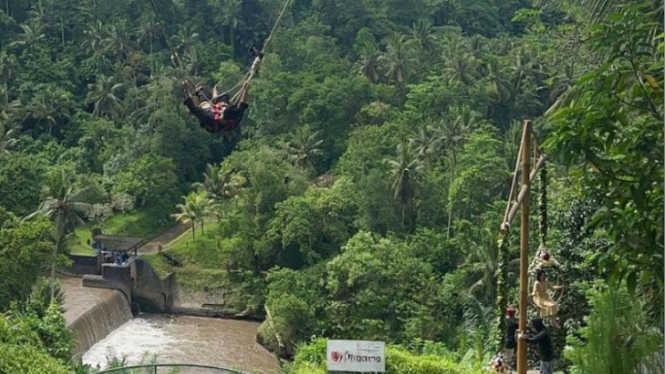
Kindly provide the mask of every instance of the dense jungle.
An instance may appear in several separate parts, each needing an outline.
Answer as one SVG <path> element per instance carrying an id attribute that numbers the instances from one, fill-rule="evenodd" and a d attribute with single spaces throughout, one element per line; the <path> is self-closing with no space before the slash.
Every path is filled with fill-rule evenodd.
<path id="1" fill-rule="evenodd" d="M 285 374 L 324 374 L 326 338 L 386 341 L 388 373 L 480 373 L 505 342 L 505 308 L 518 305 L 520 232 L 519 213 L 505 238 L 500 232 L 516 171 L 524 120 L 533 121 L 533 143 L 548 160 L 533 182 L 530 195 L 530 260 L 542 246 L 561 264 L 559 272 L 547 272 L 551 282 L 565 282 L 558 299 L 560 329 L 550 329 L 557 372 L 593 374 L 663 373 L 663 159 L 663 3 L 651 0 L 291 0 L 267 47 L 258 75 L 249 83 L 248 109 L 238 130 L 221 134 L 206 133 L 183 104 L 182 80 L 235 94 L 252 62 L 251 47 L 261 49 L 274 27 L 284 0 L 0 0 L 0 353 L 0 374 L 87 372 L 69 356 L 73 338 L 62 317 L 62 289 L 50 285 L 51 271 L 68 267 L 68 254 L 87 254 L 89 237 L 98 233 L 147 237 L 180 223 L 189 231 L 162 252 L 144 256 L 162 273 L 172 272 L 183 286 L 196 290 L 224 289 L 231 309 L 261 314 L 268 307 L 273 324 L 264 323 L 257 334 L 264 345 L 277 352 L 280 336 Z M 530 362 L 537 366 L 538 354 L 530 348 Z"/>

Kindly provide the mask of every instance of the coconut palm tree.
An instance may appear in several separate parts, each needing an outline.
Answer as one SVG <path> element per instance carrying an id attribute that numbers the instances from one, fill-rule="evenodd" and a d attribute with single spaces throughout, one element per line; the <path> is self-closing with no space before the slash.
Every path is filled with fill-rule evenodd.
<path id="1" fill-rule="evenodd" d="M 52 85 L 40 88 L 36 93 L 34 97 L 29 104 L 27 109 L 31 118 L 42 123 L 46 122 L 49 136 L 52 132 L 52 127 L 57 124 L 58 120 L 67 119 L 71 116 L 69 108 L 70 99 L 68 93 Z"/>
<path id="2" fill-rule="evenodd" d="M 479 122 L 479 115 L 473 111 L 467 106 L 460 108 L 455 107 L 451 109 L 448 115 L 448 119 L 443 121 L 438 128 L 440 140 L 448 152 L 450 162 L 449 173 L 449 186 L 452 186 L 456 174 L 457 158 L 457 152 L 464 142 L 468 133 L 472 131 L 473 127 Z M 449 237 L 452 219 L 452 205 L 449 200 L 449 212 L 447 232 Z"/>
<path id="3" fill-rule="evenodd" d="M 136 33 L 138 37 L 138 42 L 141 43 L 148 41 L 149 47 L 149 52 L 152 57 L 154 50 L 154 41 L 157 36 L 159 29 L 159 23 L 157 22 L 151 17 L 151 18 L 144 20 L 138 28 L 137 27 Z"/>
<path id="4" fill-rule="evenodd" d="M 196 189 L 199 193 L 206 192 L 211 199 L 219 201 L 231 199 L 237 195 L 240 188 L 244 185 L 245 180 L 241 175 L 234 173 L 228 160 L 224 160 L 218 167 L 210 164 L 206 165 L 206 170 L 204 174 L 204 181 L 192 184 L 192 188 Z"/>
<path id="5" fill-rule="evenodd" d="M 29 48 L 30 52 L 34 52 L 34 46 L 39 43 L 46 39 L 46 35 L 44 31 L 44 27 L 40 24 L 31 23 L 30 25 L 26 24 L 21 24 L 22 33 L 18 35 L 16 39 L 10 43 L 10 46 L 21 46 Z"/>
<path id="6" fill-rule="evenodd" d="M 393 34 L 385 40 L 386 46 L 386 52 L 380 57 L 385 67 L 385 77 L 391 82 L 401 85 L 407 82 L 411 72 L 411 68 L 417 60 L 414 55 L 412 45 L 412 41 L 408 40 L 406 36 L 397 34 Z"/>
<path id="7" fill-rule="evenodd" d="M 424 19 L 420 19 L 413 23 L 411 28 L 407 30 L 409 31 L 408 38 L 412 40 L 416 43 L 422 48 L 426 51 L 431 51 L 434 47 L 438 38 L 437 32 L 437 28 L 433 26 L 430 20 Z"/>
<path id="8" fill-rule="evenodd" d="M 432 162 L 437 156 L 441 148 L 442 141 L 440 137 L 437 137 L 435 132 L 431 126 L 427 126 L 425 129 L 421 127 L 418 131 L 414 133 L 409 141 L 409 145 L 416 153 L 419 159 L 423 161 L 426 168 L 430 167 Z"/>
<path id="9" fill-rule="evenodd" d="M 388 165 L 390 169 L 392 181 L 392 187 L 395 199 L 399 200 L 402 210 L 402 225 L 405 225 L 406 212 L 411 205 L 415 196 L 417 187 L 417 182 L 423 170 L 423 165 L 416 155 L 404 141 L 398 145 L 397 150 L 398 156 L 394 159 L 384 159 L 384 163 Z"/>
<path id="10" fill-rule="evenodd" d="M 449 85 L 458 82 L 466 85 L 470 85 L 475 81 L 478 76 L 478 62 L 471 52 L 466 52 L 458 54 L 446 54 L 444 55 L 442 76 Z"/>
<path id="11" fill-rule="evenodd" d="M 173 35 L 172 39 L 175 44 L 175 48 L 182 51 L 185 53 L 189 48 L 195 44 L 199 37 L 199 34 L 196 30 L 196 26 L 184 25 L 180 27 L 175 35 Z"/>
<path id="12" fill-rule="evenodd" d="M 354 66 L 354 71 L 365 76 L 373 83 L 379 82 L 381 70 L 381 54 L 375 43 L 371 42 L 365 42 L 360 49 L 358 59 Z"/>
<path id="13" fill-rule="evenodd" d="M 227 42 L 235 52 L 236 48 L 235 34 L 238 27 L 242 24 L 241 17 L 241 10 L 242 0 L 229 0 L 224 2 L 218 22 L 227 29 Z"/>
<path id="14" fill-rule="evenodd" d="M 9 128 L 6 121 L 0 121 L 0 157 L 4 155 L 9 155 L 13 147 L 19 142 L 13 129 Z"/>
<path id="15" fill-rule="evenodd" d="M 194 241 L 196 238 L 196 223 L 201 222 L 201 228 L 202 234 L 204 229 L 203 221 L 208 214 L 211 204 L 210 200 L 205 192 L 191 192 L 186 196 L 182 196 L 184 203 L 176 205 L 176 208 L 180 210 L 180 212 L 171 215 L 175 220 L 184 224 L 191 222 L 193 239 Z"/>
<path id="16" fill-rule="evenodd" d="M 87 52 L 100 55 L 104 52 L 105 48 L 105 41 L 108 36 L 108 29 L 101 21 L 97 21 L 97 22 L 90 24 L 87 29 L 83 31 L 84 37 L 82 44 L 83 49 Z"/>
<path id="17" fill-rule="evenodd" d="M 46 199 L 40 204 L 39 209 L 24 219 L 31 219 L 37 216 L 44 216 L 50 219 L 54 223 L 55 229 L 54 236 L 56 244 L 54 248 L 51 272 L 51 300 L 53 300 L 55 291 L 54 287 L 55 273 L 58 251 L 61 247 L 67 234 L 73 231 L 76 226 L 84 223 L 83 217 L 86 212 L 91 208 L 90 204 L 84 201 L 84 195 L 88 188 L 84 188 L 80 189 L 75 187 L 73 174 L 64 169 L 59 169 L 47 175 L 43 188 L 43 192 Z"/>
<path id="18" fill-rule="evenodd" d="M 303 169 L 310 170 L 314 168 L 313 163 L 313 159 L 317 156 L 323 155 L 320 147 L 324 140 L 319 139 L 319 132 L 312 132 L 309 126 L 306 125 L 296 129 L 294 133 L 292 134 L 287 146 L 287 150 L 290 159 L 294 165 Z"/>
<path id="19" fill-rule="evenodd" d="M 123 83 L 116 83 L 115 77 L 99 77 L 96 83 L 88 86 L 89 91 L 86 97 L 86 102 L 94 104 L 93 116 L 109 115 L 110 116 L 114 115 L 122 107 L 122 103 L 117 95 L 123 86 Z"/>
<path id="20" fill-rule="evenodd" d="M 109 26 L 108 31 L 108 35 L 104 42 L 105 44 L 105 52 L 117 57 L 121 59 L 128 54 L 132 47 L 132 42 L 130 36 L 130 32 L 126 21 L 120 20 Z"/>

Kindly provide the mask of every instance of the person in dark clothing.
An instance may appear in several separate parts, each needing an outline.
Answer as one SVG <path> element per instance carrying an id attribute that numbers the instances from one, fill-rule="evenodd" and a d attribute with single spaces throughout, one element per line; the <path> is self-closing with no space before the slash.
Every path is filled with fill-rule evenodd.
<path id="1" fill-rule="evenodd" d="M 196 88 L 197 104 L 188 89 L 188 83 L 185 79 L 183 82 L 183 90 L 185 94 L 185 99 L 184 103 L 192 114 L 196 116 L 201 127 L 210 133 L 229 132 L 238 128 L 246 110 L 249 107 L 247 103 L 247 92 L 249 87 L 248 82 L 244 83 L 241 89 L 239 104 L 235 105 L 230 104 L 230 99 L 228 94 L 219 94 L 216 86 L 213 91 L 213 97 L 208 103 L 199 84 Z"/>
<path id="2" fill-rule="evenodd" d="M 519 328 L 518 321 L 515 317 L 515 309 L 511 307 L 507 308 L 506 327 L 507 327 L 506 334 L 506 340 L 504 348 L 504 352 L 506 359 L 507 363 L 511 365 L 514 358 L 517 346 L 516 335 L 518 328 Z"/>
<path id="3" fill-rule="evenodd" d="M 537 343 L 541 362 L 540 369 L 540 374 L 553 374 L 554 370 L 553 362 L 554 360 L 554 354 L 551 339 L 548 330 L 545 326 L 541 318 L 532 319 L 530 326 L 535 332 L 534 336 L 530 337 L 525 334 L 521 333 L 518 335 L 518 339 L 522 339 L 530 343 Z"/>

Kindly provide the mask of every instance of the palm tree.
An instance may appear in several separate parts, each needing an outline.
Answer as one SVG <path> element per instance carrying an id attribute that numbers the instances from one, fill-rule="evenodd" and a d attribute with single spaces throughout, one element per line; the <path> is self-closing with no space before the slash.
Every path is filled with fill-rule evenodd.
<path id="1" fill-rule="evenodd" d="M 471 338 L 471 341 L 463 347 L 471 350 L 476 361 L 475 364 L 482 364 L 486 354 L 491 347 L 492 328 L 492 324 L 494 320 L 494 310 L 491 306 L 487 306 L 481 303 L 477 298 L 472 295 L 468 295 L 465 303 L 463 316 L 464 326 L 464 334 Z"/>
<path id="2" fill-rule="evenodd" d="M 227 33 L 228 37 L 227 42 L 232 48 L 235 52 L 235 32 L 241 23 L 240 16 L 241 10 L 242 0 L 229 0 L 225 1 L 221 10 L 221 16 L 218 21 L 229 31 Z"/>
<path id="3" fill-rule="evenodd" d="M 101 55 L 105 49 L 105 41 L 108 35 L 108 31 L 101 21 L 98 21 L 88 26 L 88 29 L 83 31 L 85 36 L 82 45 L 85 51 Z"/>
<path id="4" fill-rule="evenodd" d="M 187 73 L 193 76 L 197 76 L 198 72 L 200 69 L 204 61 L 204 58 L 201 54 L 200 49 L 195 46 L 191 46 L 191 47 L 187 49 L 182 58 L 183 67 Z"/>
<path id="5" fill-rule="evenodd" d="M 131 44 L 130 33 L 126 21 L 120 20 L 109 26 L 108 31 L 108 35 L 104 42 L 106 46 L 104 51 L 121 59 L 128 53 L 131 48 Z"/>
<path id="6" fill-rule="evenodd" d="M 384 161 L 390 168 L 393 182 L 392 187 L 395 199 L 399 200 L 402 210 L 402 225 L 405 224 L 406 211 L 411 205 L 416 193 L 417 186 L 417 182 L 423 170 L 423 164 L 407 145 L 404 141 L 397 146 L 397 158 L 393 159 L 384 159 Z"/>
<path id="7" fill-rule="evenodd" d="M 44 28 L 41 24 L 37 24 L 33 23 L 32 25 L 25 24 L 21 24 L 20 26 L 23 32 L 17 36 L 17 39 L 11 42 L 9 46 L 24 46 L 29 48 L 32 53 L 35 45 L 41 41 L 45 40 L 46 36 L 44 32 Z"/>
<path id="8" fill-rule="evenodd" d="M 409 145 L 416 153 L 419 159 L 424 162 L 425 167 L 429 168 L 433 159 L 436 158 L 441 147 L 441 138 L 438 138 L 434 132 L 431 126 L 424 128 L 421 127 L 413 136 L 409 141 Z"/>
<path id="9" fill-rule="evenodd" d="M 196 222 L 200 220 L 202 233 L 203 231 L 203 221 L 208 212 L 208 210 L 211 204 L 205 192 L 201 193 L 191 192 L 186 196 L 181 196 L 185 203 L 176 205 L 176 207 L 181 212 L 171 215 L 175 220 L 184 224 L 191 222 L 192 226 L 193 241 L 196 239 Z"/>
<path id="10" fill-rule="evenodd" d="M 8 55 L 4 51 L 0 53 L 0 81 L 5 88 L 7 88 L 4 93 L 4 99 L 5 103 L 9 102 L 9 89 L 8 89 L 13 73 L 16 62 L 13 55 Z"/>
<path id="11" fill-rule="evenodd" d="M 432 24 L 430 20 L 424 19 L 420 19 L 413 23 L 411 28 L 409 30 L 409 35 L 408 37 L 416 43 L 422 48 L 426 51 L 432 50 L 438 38 L 437 35 L 437 30 Z"/>
<path id="12" fill-rule="evenodd" d="M 506 100 L 510 97 L 511 90 L 510 85 L 506 78 L 505 70 L 497 60 L 493 60 L 484 65 L 484 79 L 488 82 L 495 100 L 499 102 Z"/>
<path id="13" fill-rule="evenodd" d="M 8 128 L 6 121 L 0 121 L 0 157 L 4 155 L 9 155 L 13 147 L 18 143 L 18 139 L 16 139 L 16 135 L 14 129 Z"/>
<path id="14" fill-rule="evenodd" d="M 30 117 L 38 121 L 47 123 L 49 136 L 52 132 L 52 127 L 56 124 L 58 120 L 70 118 L 69 103 L 69 98 L 68 94 L 52 85 L 49 85 L 38 90 L 28 106 L 28 110 Z"/>
<path id="15" fill-rule="evenodd" d="M 481 231 L 482 243 L 477 243 L 471 240 L 469 255 L 463 267 L 469 270 L 472 274 L 476 275 L 476 281 L 469 289 L 469 293 L 473 293 L 480 289 L 479 295 L 483 301 L 490 303 L 495 299 L 496 287 L 496 279 L 499 269 L 499 249 L 497 244 L 493 237 L 493 232 L 486 228 Z"/>
<path id="16" fill-rule="evenodd" d="M 54 223 L 55 229 L 54 235 L 56 244 L 54 248 L 51 272 L 51 300 L 53 300 L 55 291 L 54 287 L 55 273 L 58 251 L 63 243 L 63 240 L 68 233 L 72 232 L 75 226 L 84 223 L 82 216 L 90 209 L 91 205 L 83 200 L 84 194 L 88 188 L 79 189 L 75 189 L 74 184 L 74 176 L 64 168 L 47 175 L 43 188 L 46 199 L 42 202 L 37 211 L 29 215 L 25 219 L 31 219 L 37 216 L 44 216 L 50 219 Z"/>
<path id="17" fill-rule="evenodd" d="M 452 108 L 448 115 L 449 119 L 442 122 L 441 126 L 438 128 L 439 132 L 440 140 L 447 150 L 450 162 L 449 175 L 449 189 L 452 185 L 456 174 L 457 156 L 457 150 L 463 143 L 467 135 L 478 122 L 479 116 L 467 106 L 460 108 Z M 452 205 L 449 199 L 449 212 L 447 232 L 448 238 L 450 235 L 450 231 L 452 219 Z"/>
<path id="18" fill-rule="evenodd" d="M 187 51 L 191 46 L 195 44 L 198 39 L 199 35 L 196 31 L 196 27 L 188 25 L 184 25 L 179 28 L 177 33 L 172 37 L 173 42 L 176 44 L 175 48 L 183 51 L 183 53 Z"/>
<path id="19" fill-rule="evenodd" d="M 385 77 L 390 81 L 402 86 L 409 78 L 411 66 L 417 61 L 413 55 L 412 41 L 408 40 L 405 35 L 394 34 L 386 39 L 386 52 L 381 57 L 381 61 L 384 63 L 386 72 Z"/>
<path id="20" fill-rule="evenodd" d="M 381 55 L 379 50 L 375 43 L 369 42 L 364 42 L 359 53 L 358 59 L 355 64 L 354 69 L 355 72 L 363 75 L 369 79 L 371 83 L 376 83 L 380 80 L 381 64 Z"/>
<path id="21" fill-rule="evenodd" d="M 115 83 L 115 77 L 99 77 L 96 83 L 88 86 L 89 91 L 86 97 L 86 102 L 94 104 L 93 116 L 101 116 L 102 114 L 111 115 L 118 111 L 122 106 L 122 102 L 116 95 L 124 85 L 121 83 Z"/>
<path id="22" fill-rule="evenodd" d="M 140 25 L 136 31 L 138 38 L 138 42 L 141 43 L 148 41 L 149 45 L 149 52 L 152 57 L 154 50 L 154 40 L 158 31 L 159 27 L 159 23 L 157 22 L 152 18 L 146 20 Z"/>
<path id="23" fill-rule="evenodd" d="M 448 84 L 451 84 L 459 82 L 470 86 L 478 76 L 477 65 L 477 61 L 471 52 L 465 52 L 463 53 L 450 55 L 450 54 L 444 55 L 442 76 Z"/>
<path id="24" fill-rule="evenodd" d="M 219 167 L 210 164 L 206 165 L 206 170 L 204 174 L 204 182 L 200 183 L 194 183 L 191 187 L 200 192 L 205 192 L 214 200 L 227 200 L 233 198 L 238 194 L 240 189 L 245 183 L 245 179 L 239 174 L 233 173 L 230 162 L 226 160 L 221 163 Z"/>
<path id="25" fill-rule="evenodd" d="M 323 141 L 318 138 L 319 132 L 311 132 L 309 125 L 306 125 L 296 129 L 288 143 L 287 151 L 291 160 L 295 166 L 308 170 L 313 170 L 313 159 L 317 156 L 323 155 L 321 149 L 319 148 Z"/>
<path id="26" fill-rule="evenodd" d="M 529 78 L 537 78 L 542 73 L 540 64 L 527 53 L 523 51 L 519 51 L 516 57 L 512 59 L 513 64 L 508 68 L 511 73 L 512 89 L 513 95 L 517 95 L 520 91 L 522 87 L 522 83 Z"/>

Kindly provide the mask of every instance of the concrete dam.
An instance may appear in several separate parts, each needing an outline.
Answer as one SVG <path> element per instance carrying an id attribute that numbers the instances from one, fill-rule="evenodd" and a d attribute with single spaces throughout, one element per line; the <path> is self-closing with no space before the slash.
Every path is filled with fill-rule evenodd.
<path id="1" fill-rule="evenodd" d="M 128 364 L 138 364 L 145 356 L 156 356 L 159 363 L 197 364 L 226 367 L 246 372 L 272 373 L 280 368 L 277 359 L 255 340 L 259 322 L 235 319 L 215 318 L 209 317 L 224 317 L 202 307 L 204 300 L 195 307 L 190 300 L 181 304 L 178 295 L 178 288 L 172 275 L 160 278 L 148 263 L 135 256 L 122 265 L 108 263 L 95 265 L 92 258 L 75 261 L 76 273 L 87 272 L 83 277 L 60 275 L 65 293 L 65 318 L 76 340 L 72 353 L 73 358 L 95 367 L 106 367 L 107 357 L 127 358 Z M 101 275 L 93 274 L 101 269 Z"/>

